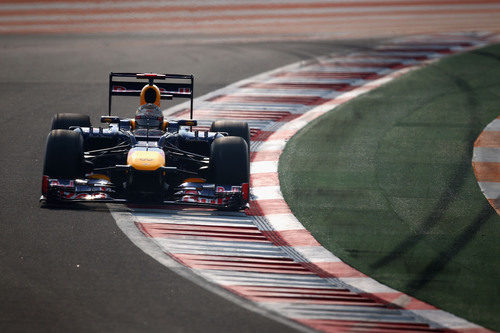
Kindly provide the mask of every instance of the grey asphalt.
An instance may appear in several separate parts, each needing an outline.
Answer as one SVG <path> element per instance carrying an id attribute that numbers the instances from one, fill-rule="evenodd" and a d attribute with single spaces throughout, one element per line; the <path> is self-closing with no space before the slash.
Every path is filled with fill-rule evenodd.
<path id="1" fill-rule="evenodd" d="M 190 282 L 170 271 L 137 248 L 120 230 L 104 205 L 85 205 L 72 209 L 43 209 L 38 206 L 45 141 L 53 114 L 60 112 L 73 112 L 90 114 L 93 124 L 97 125 L 99 117 L 107 112 L 107 81 L 109 71 L 168 72 L 195 75 L 195 95 L 199 96 L 238 80 L 287 64 L 334 52 L 341 54 L 369 45 L 375 41 L 219 43 L 174 43 L 159 36 L 0 36 L 0 185 L 0 332 L 60 332 L 64 331 L 85 332 L 269 332 L 291 331 L 289 327 L 238 306 Z M 115 114 L 131 117 L 138 102 L 132 98 L 116 104 Z"/>

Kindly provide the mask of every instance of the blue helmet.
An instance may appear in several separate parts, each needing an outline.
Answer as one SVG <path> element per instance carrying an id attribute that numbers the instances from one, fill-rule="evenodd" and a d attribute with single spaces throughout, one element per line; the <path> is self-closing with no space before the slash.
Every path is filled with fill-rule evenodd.
<path id="1" fill-rule="evenodd" d="M 152 103 L 148 103 L 140 106 L 137 110 L 135 117 L 135 124 L 136 128 L 157 128 L 161 129 L 162 127 L 164 118 L 161 109 L 156 105 Z"/>

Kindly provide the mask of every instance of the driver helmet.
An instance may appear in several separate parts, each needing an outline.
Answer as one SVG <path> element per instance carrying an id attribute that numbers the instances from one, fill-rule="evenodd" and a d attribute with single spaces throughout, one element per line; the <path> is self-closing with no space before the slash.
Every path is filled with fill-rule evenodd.
<path id="1" fill-rule="evenodd" d="M 137 110 L 135 117 L 135 124 L 136 128 L 156 128 L 161 129 L 163 124 L 164 117 L 162 112 L 158 106 L 152 103 L 148 103 L 140 106 Z"/>

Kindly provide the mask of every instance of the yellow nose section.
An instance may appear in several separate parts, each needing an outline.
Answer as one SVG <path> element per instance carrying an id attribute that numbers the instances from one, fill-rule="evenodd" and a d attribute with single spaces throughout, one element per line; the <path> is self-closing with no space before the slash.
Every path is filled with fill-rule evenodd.
<path id="1" fill-rule="evenodd" d="M 161 167 L 165 165 L 165 157 L 163 151 L 135 151 L 131 150 L 128 155 L 127 164 L 131 166 L 137 170 L 142 170 L 151 171 L 156 170 Z"/>

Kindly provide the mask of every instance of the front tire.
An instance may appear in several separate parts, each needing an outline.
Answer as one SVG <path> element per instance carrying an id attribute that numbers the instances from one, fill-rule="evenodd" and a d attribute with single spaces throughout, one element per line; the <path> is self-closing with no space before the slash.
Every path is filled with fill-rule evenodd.
<path id="1" fill-rule="evenodd" d="M 234 136 L 229 136 L 218 138 L 212 143 L 211 148 L 210 169 L 212 177 L 212 181 L 216 184 L 225 185 L 239 185 L 249 182 L 249 173 L 250 169 L 249 160 L 248 146 L 246 142 L 243 138 Z"/>
<path id="2" fill-rule="evenodd" d="M 76 179 L 84 176 L 84 163 L 83 142 L 83 138 L 79 133 L 69 130 L 57 129 L 51 131 L 47 137 L 46 150 L 43 174 L 51 178 L 68 179 Z"/>
<path id="3" fill-rule="evenodd" d="M 71 126 L 87 127 L 91 127 L 90 117 L 87 115 L 72 113 L 59 113 L 53 116 L 51 130 L 60 129 L 70 129 Z"/>

